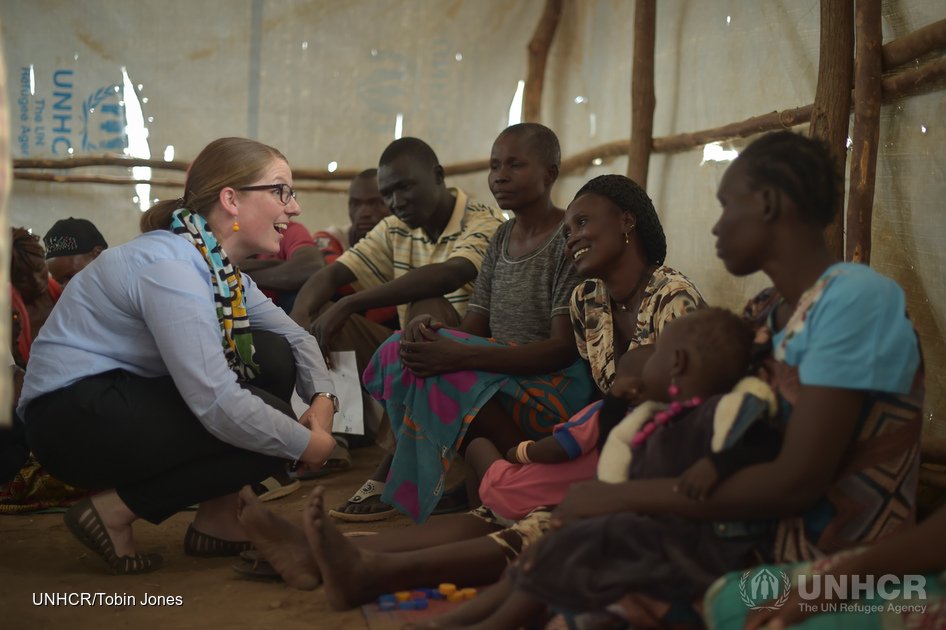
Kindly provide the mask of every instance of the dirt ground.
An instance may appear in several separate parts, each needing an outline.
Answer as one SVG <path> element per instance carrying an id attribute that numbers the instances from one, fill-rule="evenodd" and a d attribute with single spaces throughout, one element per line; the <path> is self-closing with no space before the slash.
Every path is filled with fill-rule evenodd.
<path id="1" fill-rule="evenodd" d="M 135 576 L 112 576 L 104 572 L 104 563 L 73 538 L 64 525 L 61 514 L 38 514 L 0 517 L 0 626 L 11 630 L 41 628 L 97 629 L 102 628 L 295 628 L 355 629 L 368 628 L 361 611 L 331 612 L 321 589 L 311 592 L 296 591 L 280 583 L 263 583 L 241 579 L 230 568 L 235 559 L 201 559 L 185 556 L 181 543 L 193 512 L 183 512 L 161 524 L 137 523 L 135 529 L 138 550 L 163 554 L 165 567 L 153 573 Z M 382 452 L 376 448 L 353 450 L 353 469 L 314 481 L 303 482 L 303 488 L 289 496 L 266 504 L 269 508 L 297 523 L 307 498 L 317 483 L 326 486 L 329 506 L 341 504 L 369 476 Z M 139 605 L 34 605 L 45 594 L 97 593 L 133 597 Z M 405 516 L 377 523 L 340 525 L 343 531 L 371 531 L 410 524 Z M 141 599 L 149 595 L 179 597 L 180 605 L 141 605 Z"/>

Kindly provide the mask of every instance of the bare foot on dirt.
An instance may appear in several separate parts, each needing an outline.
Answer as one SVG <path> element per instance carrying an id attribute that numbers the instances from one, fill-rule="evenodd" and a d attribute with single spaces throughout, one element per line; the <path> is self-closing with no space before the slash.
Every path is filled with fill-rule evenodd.
<path id="1" fill-rule="evenodd" d="M 306 537 L 303 531 L 289 522 L 266 509 L 249 486 L 245 486 L 239 494 L 238 519 L 261 556 L 276 570 L 288 585 L 301 590 L 313 590 L 321 583 L 319 570 L 310 552 Z"/>
<path id="2" fill-rule="evenodd" d="M 304 512 L 304 528 L 311 552 L 317 563 L 323 579 L 327 600 L 334 610 L 346 610 L 367 602 L 377 596 L 377 577 L 380 568 L 375 560 L 381 560 L 379 555 L 359 549 L 335 527 L 325 511 L 324 488 L 319 486 L 312 493 L 310 501 Z"/>

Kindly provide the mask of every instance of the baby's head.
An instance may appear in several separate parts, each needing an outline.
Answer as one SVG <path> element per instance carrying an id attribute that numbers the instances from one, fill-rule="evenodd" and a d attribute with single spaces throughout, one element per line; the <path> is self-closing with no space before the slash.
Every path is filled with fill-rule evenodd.
<path id="1" fill-rule="evenodd" d="M 754 335 L 751 327 L 734 313 L 720 308 L 705 308 L 688 314 L 668 324 L 657 339 L 654 352 L 644 366 L 642 378 L 648 399 L 666 401 L 670 399 L 668 390 L 672 383 L 680 389 L 677 398 L 686 399 L 696 396 L 704 398 L 729 391 L 747 373 Z"/>

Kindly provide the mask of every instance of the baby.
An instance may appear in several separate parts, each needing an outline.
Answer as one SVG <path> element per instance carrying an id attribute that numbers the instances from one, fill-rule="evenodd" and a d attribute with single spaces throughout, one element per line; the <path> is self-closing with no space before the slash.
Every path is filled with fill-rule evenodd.
<path id="1" fill-rule="evenodd" d="M 615 483 L 630 478 L 677 477 L 676 491 L 696 500 L 704 500 L 721 481 L 748 465 L 774 459 L 781 446 L 781 432 L 777 424 L 777 402 L 773 391 L 759 378 L 743 376 L 748 372 L 753 348 L 753 333 L 745 322 L 729 311 L 711 308 L 693 313 L 671 323 L 657 341 L 654 353 L 645 365 L 641 380 L 622 382 L 620 392 L 626 397 L 646 398 L 610 432 L 600 454 L 597 478 Z"/>
<path id="2" fill-rule="evenodd" d="M 748 464 L 774 458 L 780 447 L 780 433 L 769 420 L 775 416 L 775 399 L 770 389 L 756 378 L 745 378 L 752 352 L 753 334 L 749 327 L 734 314 L 719 308 L 706 308 L 671 322 L 662 332 L 639 377 L 631 354 L 622 357 L 611 393 L 603 400 L 590 404 L 541 441 L 524 441 L 503 456 L 486 440 L 474 440 L 467 452 L 467 461 L 480 477 L 479 498 L 495 515 L 510 521 L 518 520 L 537 508 L 558 505 L 572 483 L 595 478 L 614 482 L 633 477 L 678 477 L 676 490 L 694 499 L 705 499 L 719 482 Z M 628 406 L 637 404 L 629 415 Z"/>

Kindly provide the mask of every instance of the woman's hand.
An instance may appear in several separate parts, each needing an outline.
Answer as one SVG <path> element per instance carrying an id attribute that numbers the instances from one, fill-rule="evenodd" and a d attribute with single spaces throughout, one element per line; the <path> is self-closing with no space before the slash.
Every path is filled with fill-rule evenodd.
<path id="1" fill-rule="evenodd" d="M 313 400 L 308 409 L 299 417 L 299 423 L 313 431 L 320 430 L 324 432 L 331 433 L 334 419 L 334 403 L 328 398 L 324 396 L 316 396 Z"/>
<path id="2" fill-rule="evenodd" d="M 600 516 L 623 511 L 616 503 L 614 494 L 618 491 L 618 485 L 596 480 L 573 484 L 569 489 L 564 499 L 554 510 L 550 524 L 553 529 L 562 527 L 578 520 Z"/>
<path id="3" fill-rule="evenodd" d="M 443 323 L 434 319 L 431 315 L 425 314 L 421 314 L 411 320 L 407 325 L 402 332 L 402 340 L 410 342 L 420 342 L 427 341 L 427 338 L 424 334 L 424 330 L 435 332 L 443 327 Z"/>
<path id="4" fill-rule="evenodd" d="M 309 444 L 299 459 L 310 469 L 315 470 L 319 469 L 330 456 L 335 446 L 335 440 L 331 433 L 334 417 L 334 403 L 329 399 L 323 396 L 316 396 L 310 406 L 299 418 L 299 423 L 311 430 Z"/>
<path id="5" fill-rule="evenodd" d="M 412 342 L 401 340 L 400 356 L 402 365 L 417 376 L 421 378 L 468 369 L 466 362 L 472 354 L 472 348 L 448 338 L 441 336 L 434 331 L 421 326 L 420 332 L 424 340 Z"/>

